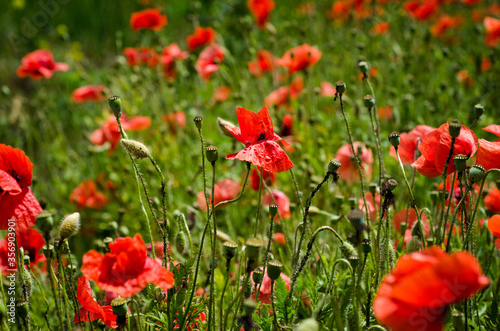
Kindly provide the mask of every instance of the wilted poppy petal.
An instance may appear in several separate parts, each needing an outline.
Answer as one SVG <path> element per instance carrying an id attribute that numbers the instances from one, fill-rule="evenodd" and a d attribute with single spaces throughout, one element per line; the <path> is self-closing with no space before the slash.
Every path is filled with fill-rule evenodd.
<path id="1" fill-rule="evenodd" d="M 231 154 L 226 157 L 228 159 L 238 159 L 242 161 L 247 161 L 253 163 L 255 166 L 260 167 L 269 172 L 281 172 L 289 170 L 294 166 L 293 164 L 287 155 L 275 141 L 265 141 L 258 144 L 248 146 L 236 154 Z"/>

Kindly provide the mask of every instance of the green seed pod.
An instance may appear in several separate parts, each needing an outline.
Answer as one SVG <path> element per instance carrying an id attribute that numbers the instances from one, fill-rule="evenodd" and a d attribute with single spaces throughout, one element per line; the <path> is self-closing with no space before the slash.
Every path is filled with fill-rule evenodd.
<path id="1" fill-rule="evenodd" d="M 346 83 L 342 81 L 337 81 L 336 84 L 336 90 L 338 94 L 342 95 L 346 90 Z"/>
<path id="2" fill-rule="evenodd" d="M 420 251 L 422 248 L 422 244 L 418 236 L 413 236 L 407 244 L 406 249 L 406 253 L 409 254 L 411 253 Z"/>
<path id="3" fill-rule="evenodd" d="M 252 281 L 256 284 L 258 284 L 262 282 L 264 274 L 263 270 L 261 267 L 257 267 L 259 268 L 254 269 L 252 275 Z"/>
<path id="4" fill-rule="evenodd" d="M 406 232 L 408 225 L 406 222 L 401 222 L 400 225 L 400 230 L 403 235 Z"/>
<path id="5" fill-rule="evenodd" d="M 400 134 L 397 132 L 394 131 L 390 133 L 388 137 L 390 144 L 396 148 L 399 146 L 400 142 Z"/>
<path id="6" fill-rule="evenodd" d="M 368 238 L 362 240 L 362 251 L 366 254 L 372 253 L 371 252 L 372 248 L 371 247 L 371 243 L 370 239 L 366 239 Z"/>
<path id="7" fill-rule="evenodd" d="M 120 97 L 118 96 L 111 96 L 108 100 L 109 106 L 113 112 L 116 118 L 120 118 L 120 117 L 122 113 L 122 102 Z"/>
<path id="8" fill-rule="evenodd" d="M 331 159 L 328 164 L 328 173 L 337 173 L 338 170 L 341 166 L 341 162 L 339 160 L 335 159 Z"/>
<path id="9" fill-rule="evenodd" d="M 465 171 L 466 169 L 467 156 L 462 154 L 457 154 L 459 155 L 454 156 L 453 160 L 456 171 L 461 172 Z"/>
<path id="10" fill-rule="evenodd" d="M 26 319 L 28 317 L 29 309 L 28 303 L 25 301 L 21 301 L 16 303 L 16 312 L 18 316 L 22 319 Z"/>
<path id="11" fill-rule="evenodd" d="M 251 238 L 246 241 L 246 254 L 249 259 L 253 259 L 256 260 L 259 258 L 260 250 L 263 244 L 259 239 L 255 238 Z"/>
<path id="12" fill-rule="evenodd" d="M 366 95 L 363 99 L 364 106 L 369 109 L 371 109 L 375 106 L 376 102 L 374 97 L 371 95 Z"/>
<path id="13" fill-rule="evenodd" d="M 283 266 L 282 262 L 278 260 L 272 260 L 268 262 L 267 270 L 267 274 L 269 278 L 273 281 L 274 281 L 279 278 L 282 270 Z"/>
<path id="14" fill-rule="evenodd" d="M 180 254 L 183 254 L 185 250 L 186 242 L 186 236 L 184 232 L 180 231 L 181 232 L 177 232 L 175 239 L 175 246 L 177 250 Z"/>
<path id="15" fill-rule="evenodd" d="M 243 308 L 247 316 L 251 316 L 255 310 L 256 308 L 256 302 L 252 299 L 247 299 L 243 301 Z"/>
<path id="16" fill-rule="evenodd" d="M 480 104 L 476 104 L 473 109 L 473 116 L 476 118 L 478 118 L 482 116 L 484 112 L 484 107 Z"/>
<path id="17" fill-rule="evenodd" d="M 482 179 L 484 176 L 486 171 L 484 167 L 481 165 L 475 164 L 477 165 L 473 165 L 469 171 L 469 178 L 472 183 L 477 183 L 482 180 Z"/>
<path id="18" fill-rule="evenodd" d="M 364 229 L 365 225 L 365 217 L 364 212 L 358 209 L 353 209 L 346 215 L 349 220 L 352 226 L 358 231 L 360 231 Z"/>
<path id="19" fill-rule="evenodd" d="M 76 213 L 70 214 L 66 216 L 63 220 L 61 224 L 60 230 L 60 234 L 61 240 L 63 240 L 77 233 L 80 225 L 80 215 L 77 211 Z"/>
<path id="20" fill-rule="evenodd" d="M 231 241 L 225 241 L 223 244 L 223 255 L 227 260 L 231 260 L 237 253 L 237 250 L 238 246 L 236 242 L 229 240 Z"/>
<path id="21" fill-rule="evenodd" d="M 449 122 L 449 133 L 452 138 L 456 138 L 460 135 L 461 127 L 462 129 L 462 124 L 457 120 L 453 120 Z"/>
<path id="22" fill-rule="evenodd" d="M 369 68 L 368 63 L 365 61 L 360 61 L 358 64 L 358 68 L 359 68 L 361 73 L 366 74 L 368 72 Z"/>
<path id="23" fill-rule="evenodd" d="M 217 161 L 218 157 L 218 152 L 217 147 L 211 145 L 206 148 L 206 157 L 208 161 L 212 164 L 213 164 Z"/>
<path id="24" fill-rule="evenodd" d="M 397 181 L 393 179 L 389 179 L 386 183 L 387 190 L 392 192 L 398 185 Z"/>
<path id="25" fill-rule="evenodd" d="M 150 154 L 150 152 L 148 148 L 143 144 L 137 141 L 128 139 L 121 139 L 120 142 L 121 144 L 130 154 L 138 159 L 142 159 L 147 158 Z"/>
<path id="26" fill-rule="evenodd" d="M 199 131 L 202 127 L 202 123 L 203 119 L 201 116 L 197 116 L 192 120 L 194 121 L 197 128 Z"/>
<path id="27" fill-rule="evenodd" d="M 369 184 L 368 187 L 369 192 L 373 195 L 375 195 L 377 191 L 378 187 L 379 186 L 375 183 L 373 182 Z"/>
<path id="28" fill-rule="evenodd" d="M 43 234 L 48 233 L 52 230 L 54 222 L 53 218 L 53 214 L 50 211 L 44 210 L 41 212 L 36 216 L 37 220 L 37 224 Z"/>
<path id="29" fill-rule="evenodd" d="M 278 209 L 279 209 L 277 204 L 273 203 L 269 205 L 269 212 L 271 217 L 273 218 L 277 215 L 278 211 Z"/>
<path id="30" fill-rule="evenodd" d="M 111 303 L 112 309 L 114 314 L 118 316 L 125 316 L 127 313 L 128 308 L 127 305 L 127 299 L 122 297 L 118 297 L 114 299 L 113 299 Z"/>

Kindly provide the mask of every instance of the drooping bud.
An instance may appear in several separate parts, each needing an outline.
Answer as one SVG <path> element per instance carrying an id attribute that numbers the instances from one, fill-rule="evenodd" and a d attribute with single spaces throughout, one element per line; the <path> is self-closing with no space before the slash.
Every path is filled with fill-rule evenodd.
<path id="1" fill-rule="evenodd" d="M 422 242 L 421 242 L 419 237 L 417 236 L 413 236 L 407 244 L 406 248 L 406 252 L 407 254 L 420 251 L 422 248 Z"/>
<path id="2" fill-rule="evenodd" d="M 218 117 L 217 121 L 217 125 L 221 133 L 226 136 L 231 138 L 235 138 L 234 137 L 227 128 L 228 127 L 232 128 L 237 126 L 231 122 Z"/>
<path id="3" fill-rule="evenodd" d="M 198 130 L 200 130 L 202 128 L 202 124 L 203 118 L 200 116 L 196 116 L 193 120 Z"/>
<path id="4" fill-rule="evenodd" d="M 346 90 L 346 83 L 342 81 L 337 81 L 336 84 L 336 90 L 338 94 L 342 95 Z"/>
<path id="5" fill-rule="evenodd" d="M 118 297 L 114 299 L 111 302 L 112 309 L 114 314 L 118 316 L 125 316 L 127 313 L 127 299 L 122 297 Z"/>
<path id="6" fill-rule="evenodd" d="M 270 205 L 269 206 L 269 212 L 272 219 L 273 217 L 273 220 L 276 215 L 277 215 L 278 211 L 279 208 L 277 204 L 273 203 Z"/>
<path id="7" fill-rule="evenodd" d="M 416 236 L 420 238 L 423 236 L 423 230 L 422 226 L 420 222 L 415 222 L 411 230 L 411 234 L 412 236 Z"/>
<path id="8" fill-rule="evenodd" d="M 390 133 L 388 137 L 390 144 L 396 148 L 399 146 L 400 142 L 400 134 L 397 132 L 394 131 Z"/>
<path id="9" fill-rule="evenodd" d="M 363 99 L 364 106 L 369 109 L 372 109 L 375 105 L 375 98 L 371 95 L 366 95 Z"/>
<path id="10" fill-rule="evenodd" d="M 218 157 L 218 152 L 217 147 L 211 145 L 207 147 L 206 148 L 206 157 L 208 161 L 212 164 L 213 164 L 217 161 Z"/>
<path id="11" fill-rule="evenodd" d="M 477 165 L 473 165 L 469 171 L 469 178 L 472 183 L 477 183 L 482 180 L 482 179 L 484 176 L 486 171 L 484 167 L 481 165 L 475 164 Z"/>
<path id="12" fill-rule="evenodd" d="M 184 232 L 180 231 L 178 232 L 177 233 L 175 239 L 175 246 L 177 250 L 180 254 L 183 254 L 185 250 L 186 242 L 186 236 Z"/>
<path id="13" fill-rule="evenodd" d="M 281 261 L 277 260 L 272 260 L 268 262 L 267 270 L 267 274 L 269 278 L 273 281 L 274 281 L 279 278 L 283 267 L 283 263 Z"/>
<path id="14" fill-rule="evenodd" d="M 231 260 L 237 253 L 237 250 L 238 246 L 236 242 L 232 241 L 225 241 L 223 244 L 223 255 L 227 260 Z"/>
<path id="15" fill-rule="evenodd" d="M 341 162 L 339 160 L 335 159 L 331 159 L 328 164 L 328 172 L 331 173 L 337 173 L 338 170 L 341 166 Z"/>
<path id="16" fill-rule="evenodd" d="M 456 120 L 451 120 L 449 123 L 449 133 L 452 138 L 457 138 L 460 134 L 460 130 L 461 132 L 462 125 L 459 120 L 454 119 Z"/>
<path id="17" fill-rule="evenodd" d="M 78 230 L 80 225 L 80 214 L 77 212 L 71 214 L 66 216 L 63 220 L 61 224 L 60 230 L 60 234 L 61 240 L 63 240 L 77 233 Z"/>
<path id="18" fill-rule="evenodd" d="M 137 141 L 129 139 L 121 139 L 120 141 L 122 146 L 127 150 L 130 154 L 138 159 L 142 159 L 147 158 L 150 154 L 150 152 L 148 148 L 143 144 Z"/>
<path id="19" fill-rule="evenodd" d="M 459 155 L 454 156 L 453 160 L 456 171 L 461 172 L 465 171 L 466 169 L 467 156 L 462 154 L 457 154 Z"/>
<path id="20" fill-rule="evenodd" d="M 357 251 L 352 244 L 351 245 L 348 241 L 344 241 L 340 247 L 340 250 L 342 254 L 343 258 L 348 259 L 353 256 L 357 256 Z"/>
<path id="21" fill-rule="evenodd" d="M 116 118 L 120 118 L 120 117 L 122 113 L 122 102 L 120 97 L 118 96 L 110 96 L 112 97 L 108 98 L 108 102 L 109 106 L 113 112 Z"/>

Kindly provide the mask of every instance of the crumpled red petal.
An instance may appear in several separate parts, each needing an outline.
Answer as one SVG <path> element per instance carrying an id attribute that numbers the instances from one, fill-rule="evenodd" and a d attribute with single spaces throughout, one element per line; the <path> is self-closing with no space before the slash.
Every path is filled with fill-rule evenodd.
<path id="1" fill-rule="evenodd" d="M 253 112 L 241 107 L 237 108 L 237 114 L 239 125 L 241 132 L 241 138 L 243 143 L 247 144 L 251 144 L 255 143 L 260 140 L 270 140 L 274 139 L 273 124 L 268 111 L 266 107 L 264 107 L 257 113 Z"/>
<path id="2" fill-rule="evenodd" d="M 88 280 L 84 277 L 80 277 L 78 281 L 77 293 L 77 297 L 79 302 L 84 309 L 95 314 L 99 318 L 104 321 L 106 318 L 105 314 L 102 308 L 94 298 L 93 293 Z"/>
<path id="3" fill-rule="evenodd" d="M 238 159 L 242 161 L 247 161 L 252 163 L 258 167 L 262 167 L 265 171 L 272 172 L 282 172 L 291 169 L 294 165 L 282 148 L 274 141 L 264 141 L 262 143 L 251 145 L 238 152 L 238 153 L 227 155 L 226 159 Z"/>
<path id="4" fill-rule="evenodd" d="M 8 220 L 13 218 L 16 224 L 14 229 L 21 229 L 30 227 L 36 224 L 36 216 L 43 210 L 29 187 L 23 187 L 21 192 L 15 195 L 12 195 L 5 191 L 0 197 L 0 210 L 2 211 L 0 214 L 0 230 L 7 230 L 8 226 Z"/>

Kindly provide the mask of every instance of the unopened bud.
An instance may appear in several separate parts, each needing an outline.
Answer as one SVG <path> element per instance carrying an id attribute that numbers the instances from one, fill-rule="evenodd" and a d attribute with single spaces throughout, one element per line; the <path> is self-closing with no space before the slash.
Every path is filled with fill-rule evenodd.
<path id="1" fill-rule="evenodd" d="M 317 321 L 313 318 L 309 318 L 301 321 L 299 325 L 297 326 L 295 330 L 298 331 L 318 331 L 319 329 L 319 325 Z"/>
<path id="2" fill-rule="evenodd" d="M 406 252 L 407 254 L 420 251 L 422 248 L 422 244 L 418 236 L 413 236 L 407 244 L 406 247 Z"/>
<path id="3" fill-rule="evenodd" d="M 122 113 L 122 102 L 120 97 L 118 96 L 111 96 L 108 100 L 109 106 L 113 112 L 116 118 L 120 118 L 120 117 Z"/>
<path id="4" fill-rule="evenodd" d="M 130 154 L 138 159 L 142 159 L 147 158 L 150 154 L 150 152 L 148 148 L 143 144 L 137 141 L 128 139 L 121 139 L 121 144 Z"/>
<path id="5" fill-rule="evenodd" d="M 60 234 L 61 240 L 63 240 L 77 233 L 78 230 L 80 225 L 80 214 L 77 212 L 69 215 L 64 218 L 61 224 L 60 230 Z"/>
<path id="6" fill-rule="evenodd" d="M 177 233 L 175 239 L 175 246 L 177 250 L 180 254 L 183 254 L 185 250 L 186 242 L 186 236 L 184 232 L 180 231 L 178 232 Z"/>
<path id="7" fill-rule="evenodd" d="M 340 248 L 343 258 L 349 259 L 352 255 L 353 256 L 357 255 L 357 251 L 352 244 L 351 245 L 348 241 L 344 241 L 340 247 Z"/>
<path id="8" fill-rule="evenodd" d="M 234 137 L 230 132 L 227 127 L 232 128 L 237 126 L 232 123 L 219 117 L 217 120 L 217 125 L 221 133 L 226 136 L 231 138 L 235 138 Z"/>

